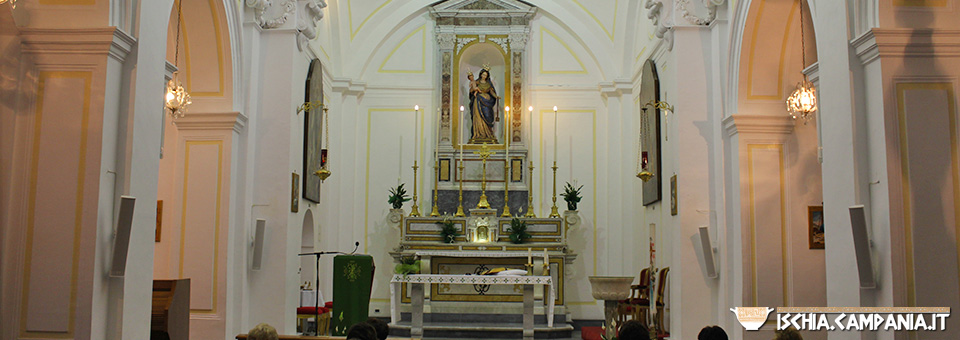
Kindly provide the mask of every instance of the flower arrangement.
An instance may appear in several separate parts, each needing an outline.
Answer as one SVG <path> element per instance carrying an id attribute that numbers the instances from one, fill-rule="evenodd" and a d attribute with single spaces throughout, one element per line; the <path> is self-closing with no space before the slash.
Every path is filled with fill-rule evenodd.
<path id="1" fill-rule="evenodd" d="M 459 232 L 452 221 L 449 216 L 445 216 L 442 221 L 436 223 L 441 226 L 440 234 L 444 243 L 453 243 L 457 240 L 455 239 L 459 234 Z"/>
<path id="2" fill-rule="evenodd" d="M 420 272 L 421 260 L 417 259 L 412 255 L 410 256 L 401 256 L 400 263 L 395 266 L 394 272 L 397 274 L 401 274 L 405 276 L 409 274 L 415 274 Z"/>
<path id="3" fill-rule="evenodd" d="M 406 190 L 403 188 L 404 184 L 400 184 L 395 188 L 391 188 L 389 192 L 388 202 L 392 205 L 393 209 L 398 209 L 402 208 L 404 202 L 409 201 L 411 198 L 406 194 Z"/>
<path id="4" fill-rule="evenodd" d="M 511 227 L 506 231 L 509 233 L 509 237 L 512 243 L 519 244 L 524 242 L 532 236 L 527 232 L 527 226 L 526 222 L 518 218 L 513 218 L 511 221 Z"/>

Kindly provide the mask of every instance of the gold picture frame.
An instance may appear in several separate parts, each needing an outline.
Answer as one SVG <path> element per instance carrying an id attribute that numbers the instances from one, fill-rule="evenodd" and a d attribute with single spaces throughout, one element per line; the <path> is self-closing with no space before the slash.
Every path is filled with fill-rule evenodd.
<path id="1" fill-rule="evenodd" d="M 671 216 L 676 216 L 678 213 L 678 209 L 677 186 L 677 176 L 675 173 L 670 179 L 670 200 Z"/>
<path id="2" fill-rule="evenodd" d="M 156 217 L 155 240 L 157 243 L 161 242 L 162 220 L 163 200 L 157 200 Z"/>
<path id="3" fill-rule="evenodd" d="M 823 206 L 808 206 L 808 233 L 809 249 L 825 249 L 825 237 L 823 219 Z"/>
<path id="4" fill-rule="evenodd" d="M 299 212 L 299 206 L 300 196 L 299 192 L 300 184 L 300 178 L 298 173 L 292 173 L 292 189 L 291 212 L 295 213 Z"/>

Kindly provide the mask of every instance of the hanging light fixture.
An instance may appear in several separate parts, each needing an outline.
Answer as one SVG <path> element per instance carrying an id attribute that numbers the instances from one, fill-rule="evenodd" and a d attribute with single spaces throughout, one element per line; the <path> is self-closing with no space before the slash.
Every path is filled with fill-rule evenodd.
<path id="1" fill-rule="evenodd" d="M 802 74 L 803 78 L 796 86 L 796 88 L 793 92 L 786 100 L 787 110 L 793 119 L 800 119 L 805 124 L 813 115 L 811 114 L 817 110 L 817 103 L 816 90 L 812 83 L 807 80 L 806 74 Z M 801 47 L 802 63 L 801 70 L 806 67 L 805 56 L 805 41 L 803 19 L 803 4 L 804 0 L 800 0 Z"/>
<path id="2" fill-rule="evenodd" d="M 192 103 L 189 93 L 185 89 L 180 82 L 178 77 L 179 71 L 174 73 L 172 79 L 168 81 L 166 88 L 165 101 L 165 107 L 170 115 L 175 119 L 184 117 L 187 106 Z M 175 66 L 179 69 L 178 61 L 179 53 L 180 30 L 180 26 L 182 14 L 182 0 L 177 0 L 177 28 L 175 48 Z"/>
<path id="3" fill-rule="evenodd" d="M 17 0 L 0 0 L 0 5 L 1 5 L 8 2 L 11 4 L 11 8 L 15 8 Z"/>
<path id="4" fill-rule="evenodd" d="M 322 167 L 313 173 L 323 182 L 333 174 L 328 168 L 328 158 L 329 136 L 328 108 L 326 105 L 320 104 L 323 113 L 321 117 L 321 123 L 325 129 L 324 134 L 324 143 L 321 147 L 321 152 L 320 159 Z"/>

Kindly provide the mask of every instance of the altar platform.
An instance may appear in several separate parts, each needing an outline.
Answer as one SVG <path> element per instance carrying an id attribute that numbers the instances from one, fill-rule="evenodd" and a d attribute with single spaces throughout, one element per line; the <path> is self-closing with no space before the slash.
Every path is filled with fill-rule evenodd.
<path id="1" fill-rule="evenodd" d="M 562 218 L 523 218 L 531 238 L 520 244 L 510 242 L 509 233 L 511 218 L 499 216 L 499 211 L 492 209 L 471 209 L 468 217 L 447 218 L 459 232 L 454 243 L 443 243 L 440 231 L 442 217 L 403 217 L 400 224 L 400 244 L 390 254 L 395 258 L 414 256 L 421 260 L 420 274 L 433 274 L 410 276 L 437 277 L 464 277 L 473 279 L 485 270 L 501 267 L 528 270 L 528 275 L 520 278 L 542 278 L 550 282 L 526 286 L 519 283 L 499 282 L 495 284 L 453 284 L 443 281 L 425 281 L 422 292 L 415 292 L 406 281 L 396 283 L 396 317 L 391 323 L 391 335 L 431 338 L 489 338 L 566 339 L 572 337 L 574 331 L 564 304 L 564 283 L 566 271 L 578 255 L 567 247 L 566 236 L 568 227 Z M 527 307 L 532 311 L 532 334 L 524 334 L 524 316 Z M 418 310 L 422 310 L 422 323 L 418 329 L 414 321 Z M 524 293 L 529 289 L 532 297 L 530 306 L 524 304 Z"/>

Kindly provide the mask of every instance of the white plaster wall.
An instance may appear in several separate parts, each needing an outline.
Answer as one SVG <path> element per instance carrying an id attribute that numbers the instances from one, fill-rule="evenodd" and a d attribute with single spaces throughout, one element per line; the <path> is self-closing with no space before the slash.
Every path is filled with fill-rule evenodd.
<path id="1" fill-rule="evenodd" d="M 572 230 L 573 249 L 579 254 L 567 283 L 567 302 L 575 319 L 600 319 L 601 306 L 590 297 L 586 275 L 637 275 L 646 262 L 646 224 L 637 222 L 639 195 L 632 190 L 635 180 L 637 108 L 630 91 L 604 94 L 597 88 L 600 82 L 629 81 L 635 66 L 644 60 L 633 53 L 648 55 L 652 49 L 634 48 L 635 41 L 651 40 L 645 35 L 637 39 L 638 32 L 647 32 L 643 22 L 629 20 L 627 13 L 642 13 L 639 5 L 625 1 L 562 3 L 545 1 L 534 4 L 540 6 L 526 50 L 524 106 L 534 105 L 534 116 L 524 118 L 524 139 L 529 141 L 535 167 L 534 194 L 538 214 L 545 215 L 549 212 L 552 176 L 547 167 L 553 158 L 552 105 L 560 107 L 558 188 L 571 179 L 584 185 L 585 200 L 579 211 L 585 222 L 578 230 Z M 423 166 L 431 158 L 437 127 L 435 120 L 439 98 L 439 82 L 435 36 L 425 1 L 364 3 L 331 2 L 321 25 L 321 36 L 311 44 L 313 52 L 328 63 L 334 84 L 331 99 L 331 165 L 334 175 L 325 183 L 318 218 L 320 249 L 351 250 L 354 240 L 361 242 L 360 250 L 373 254 L 378 267 L 377 277 L 384 278 L 392 273 L 393 262 L 386 252 L 397 245 L 396 232 L 384 223 L 388 207 L 384 197 L 389 186 L 396 186 L 397 177 L 412 187 L 413 105 L 420 105 L 422 115 L 431 119 L 421 119 L 420 171 L 418 181 L 421 211 L 429 208 L 430 174 Z M 387 316 L 388 286 L 378 280 L 374 285 L 371 314 Z M 613 256 L 628 251 L 637 256 Z M 613 55 L 623 55 L 614 62 L 608 62 Z M 329 281 L 320 286 L 329 293 Z M 320 273 L 330 269 L 324 262 Z M 402 151 L 397 147 L 403 135 Z M 546 68 L 540 69 L 542 59 Z"/>

